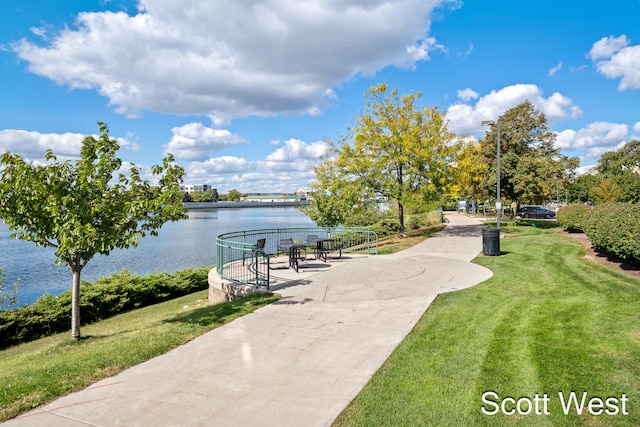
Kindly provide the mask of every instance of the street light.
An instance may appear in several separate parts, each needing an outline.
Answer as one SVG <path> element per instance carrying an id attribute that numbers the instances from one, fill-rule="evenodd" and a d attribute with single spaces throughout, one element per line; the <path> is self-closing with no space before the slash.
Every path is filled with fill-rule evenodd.
<path id="1" fill-rule="evenodd" d="M 499 234 L 500 228 L 500 213 L 502 208 L 500 196 L 500 153 L 501 149 L 500 136 L 500 117 L 497 120 L 497 167 L 496 165 L 497 173 L 497 180 L 496 203 L 496 227 Z M 482 121 L 482 125 L 495 125 L 496 121 L 488 120 L 486 121 Z"/>

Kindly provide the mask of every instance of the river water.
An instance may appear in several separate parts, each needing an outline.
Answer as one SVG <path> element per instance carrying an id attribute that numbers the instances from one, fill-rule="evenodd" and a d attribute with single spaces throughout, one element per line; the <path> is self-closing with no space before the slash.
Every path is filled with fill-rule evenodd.
<path id="1" fill-rule="evenodd" d="M 158 237 L 148 236 L 140 240 L 137 247 L 124 250 L 114 250 L 107 256 L 96 255 L 82 271 L 81 280 L 92 280 L 126 269 L 135 274 L 146 274 L 156 271 L 172 272 L 191 267 L 213 266 L 216 261 L 215 243 L 218 235 L 234 231 L 268 228 L 307 227 L 315 226 L 312 220 L 295 207 L 260 207 L 258 208 L 221 208 L 206 210 L 193 210 L 188 212 L 188 219 L 166 224 L 160 229 Z M 45 293 L 56 295 L 68 289 L 71 284 L 72 273 L 66 265 L 54 266 L 55 257 L 53 248 L 37 247 L 34 243 L 12 239 L 7 225 L 0 220 L 0 266 L 5 268 L 4 292 L 10 291 L 15 280 L 20 279 L 18 295 L 19 305 L 31 304 Z"/>

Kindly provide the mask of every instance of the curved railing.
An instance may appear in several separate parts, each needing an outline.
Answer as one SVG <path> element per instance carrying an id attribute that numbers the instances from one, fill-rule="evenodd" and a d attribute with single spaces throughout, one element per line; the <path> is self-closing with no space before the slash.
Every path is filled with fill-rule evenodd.
<path id="1" fill-rule="evenodd" d="M 216 240 L 216 270 L 220 277 L 234 282 L 269 288 L 269 258 L 282 253 L 282 248 L 278 246 L 281 240 L 290 239 L 295 243 L 305 243 L 310 236 L 316 236 L 320 239 L 334 238 L 335 247 L 346 253 L 378 254 L 378 237 L 376 233 L 365 228 L 355 227 L 324 228 L 319 227 L 309 227 L 305 228 L 292 228 L 262 229 L 232 232 L 219 235 Z M 264 239 L 264 245 L 258 245 L 259 239 Z"/>

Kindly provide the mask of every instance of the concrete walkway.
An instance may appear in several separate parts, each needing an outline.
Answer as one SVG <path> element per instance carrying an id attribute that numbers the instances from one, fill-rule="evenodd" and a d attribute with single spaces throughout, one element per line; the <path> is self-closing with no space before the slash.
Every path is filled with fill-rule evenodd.
<path id="1" fill-rule="evenodd" d="M 298 274 L 290 270 L 273 271 L 277 283 L 271 288 L 284 296 L 281 300 L 208 333 L 172 351 L 3 424 L 11 426 L 329 426 L 362 388 L 414 326 L 438 294 L 472 286 L 491 277 L 491 271 L 469 262 L 482 251 L 481 226 L 479 221 L 455 214 L 448 214 L 449 224 L 443 232 L 412 248 L 393 255 L 362 257 L 347 255 L 326 265 L 312 263 Z"/>

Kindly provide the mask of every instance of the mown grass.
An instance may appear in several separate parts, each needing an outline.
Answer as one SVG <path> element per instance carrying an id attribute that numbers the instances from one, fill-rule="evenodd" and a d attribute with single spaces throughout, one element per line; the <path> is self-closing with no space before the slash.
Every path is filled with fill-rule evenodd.
<path id="1" fill-rule="evenodd" d="M 82 327 L 84 337 L 78 342 L 71 340 L 66 332 L 0 351 L 0 421 L 6 420 L 66 394 L 83 388 L 95 382 L 168 351 L 210 330 L 277 300 L 279 296 L 268 294 L 254 296 L 218 304 L 208 304 L 206 290 L 183 297 L 129 312 Z"/>
<path id="2" fill-rule="evenodd" d="M 379 254 L 390 254 L 412 247 L 437 233 L 443 229 L 444 225 L 437 225 L 414 230 L 409 230 L 405 232 L 406 236 L 402 238 L 396 235 L 380 238 L 378 244 Z"/>
<path id="3" fill-rule="evenodd" d="M 477 257 L 476 262 L 491 269 L 495 277 L 475 287 L 439 296 L 413 330 L 336 422 L 335 426 L 442 426 L 503 425 L 562 426 L 585 425 L 640 425 L 640 281 L 584 259 L 586 251 L 582 245 L 528 221 L 525 226 L 506 225 L 502 230 L 507 237 L 501 240 L 502 257 Z M 486 415 L 481 412 L 482 396 L 485 391 L 494 391 L 501 397 L 530 397 L 549 395 L 548 415 L 531 413 L 527 415 Z M 563 392 L 565 396 L 572 391 L 602 398 L 627 396 L 626 415 L 622 415 L 620 402 L 618 415 L 590 415 L 585 407 L 580 415 L 574 408 L 565 416 L 558 393 Z"/>

